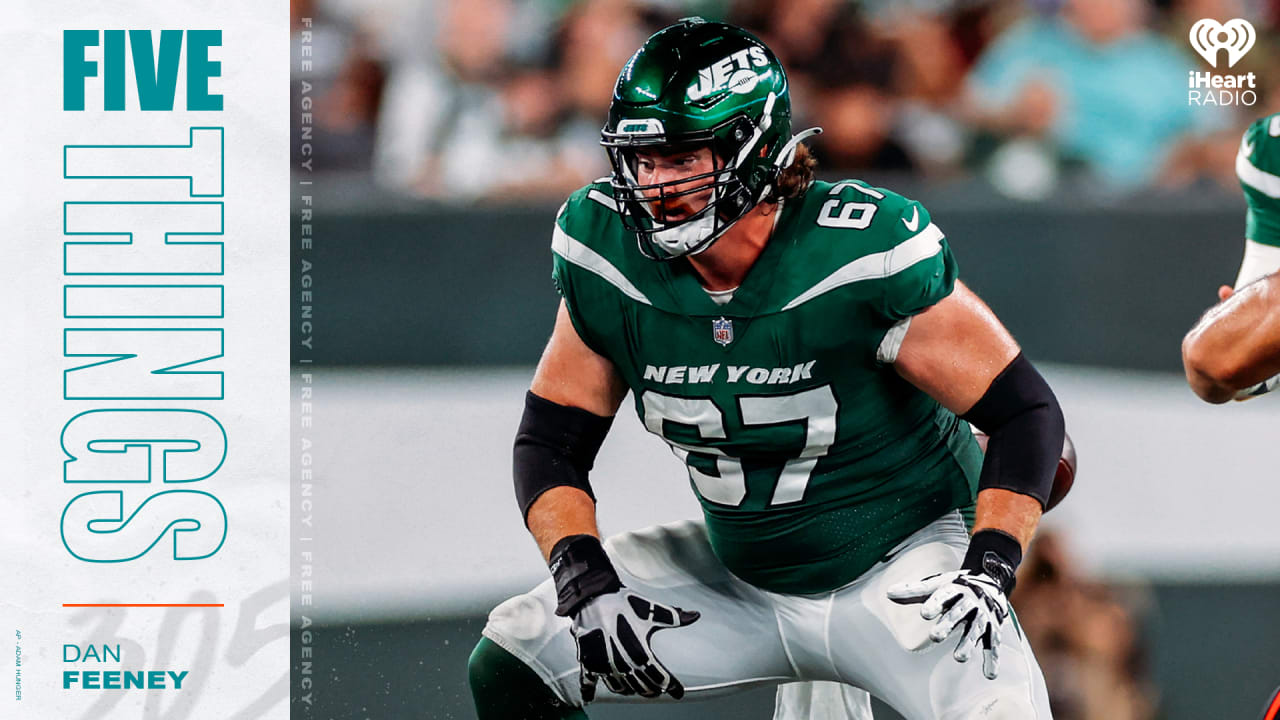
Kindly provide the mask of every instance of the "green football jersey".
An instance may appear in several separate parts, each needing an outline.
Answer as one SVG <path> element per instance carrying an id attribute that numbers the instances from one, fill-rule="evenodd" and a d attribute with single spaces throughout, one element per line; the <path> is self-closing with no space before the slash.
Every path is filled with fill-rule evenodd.
<path id="1" fill-rule="evenodd" d="M 949 510 L 972 506 L 982 459 L 967 424 L 900 377 L 889 364 L 906 329 L 905 321 L 951 293 L 958 270 L 946 240 L 920 203 L 853 181 L 815 183 L 803 197 L 782 204 L 771 239 L 727 305 L 713 302 L 686 261 L 658 262 L 642 256 L 634 235 L 621 226 L 607 182 L 590 185 L 573 194 L 559 213 L 553 239 L 554 277 L 578 334 L 594 351 L 610 360 L 633 392 L 635 408 L 646 428 L 664 439 L 686 465 L 704 514 L 712 548 L 729 570 L 750 583 L 772 591 L 807 594 L 838 588 L 861 575 L 903 539 Z"/>
<path id="2" fill-rule="evenodd" d="M 1268 246 L 1280 246 L 1280 113 L 1256 120 L 1245 131 L 1236 163 L 1236 171 L 1248 204 L 1246 239 Z"/>

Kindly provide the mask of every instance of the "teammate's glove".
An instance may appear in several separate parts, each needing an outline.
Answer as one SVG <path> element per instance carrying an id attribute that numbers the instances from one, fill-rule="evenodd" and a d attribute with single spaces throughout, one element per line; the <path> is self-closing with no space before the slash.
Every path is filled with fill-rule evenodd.
<path id="1" fill-rule="evenodd" d="M 901 604 L 923 604 L 919 613 L 926 620 L 936 620 L 929 637 L 935 643 L 943 641 L 959 628 L 962 636 L 953 653 L 954 660 L 968 662 L 974 649 L 981 645 L 983 653 L 983 674 L 989 679 L 996 678 L 1001 626 L 1009 614 L 1008 596 L 1015 584 L 1015 570 L 1021 559 L 1021 548 L 1017 540 L 1002 531 L 987 529 L 974 534 L 960 570 L 934 575 L 914 583 L 902 583 L 888 589 L 888 598 Z"/>
<path id="2" fill-rule="evenodd" d="M 588 703 L 595 697 L 597 679 L 602 679 L 610 690 L 619 695 L 638 694 L 649 699 L 665 692 L 677 700 L 684 696 L 684 687 L 656 657 L 651 646 L 651 637 L 657 630 L 687 626 L 700 618 L 699 613 L 656 603 L 630 591 L 621 583 L 599 540 L 589 535 L 575 535 L 560 540 L 550 553 L 550 567 L 557 590 L 557 615 L 573 617 L 572 631 L 577 645 L 583 701 Z"/>
<path id="3" fill-rule="evenodd" d="M 1253 386 L 1238 391 L 1234 399 L 1238 401 L 1247 400 L 1277 390 L 1280 386 L 1280 375 L 1276 375 Z"/>

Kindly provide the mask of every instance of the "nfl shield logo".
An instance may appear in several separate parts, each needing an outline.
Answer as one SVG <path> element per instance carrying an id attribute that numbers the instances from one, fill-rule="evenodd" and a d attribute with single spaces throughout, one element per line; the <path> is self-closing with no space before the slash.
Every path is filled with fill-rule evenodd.
<path id="1" fill-rule="evenodd" d="M 713 340 L 725 347 L 733 341 L 733 324 L 731 320 L 722 317 L 713 321 Z"/>

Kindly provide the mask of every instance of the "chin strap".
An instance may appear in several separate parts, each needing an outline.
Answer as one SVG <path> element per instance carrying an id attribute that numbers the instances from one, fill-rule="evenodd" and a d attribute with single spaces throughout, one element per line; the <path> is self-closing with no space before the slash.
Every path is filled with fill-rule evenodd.
<path id="1" fill-rule="evenodd" d="M 812 127 L 798 133 L 789 140 L 783 148 L 775 162 L 775 168 L 784 169 L 793 162 L 797 144 L 811 136 L 815 136 L 823 132 L 822 127 Z"/>

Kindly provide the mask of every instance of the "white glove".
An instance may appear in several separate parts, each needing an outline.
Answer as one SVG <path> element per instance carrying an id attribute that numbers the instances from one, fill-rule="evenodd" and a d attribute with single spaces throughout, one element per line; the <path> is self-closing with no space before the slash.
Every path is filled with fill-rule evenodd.
<path id="1" fill-rule="evenodd" d="M 960 628 L 962 636 L 953 653 L 954 660 L 963 663 L 969 660 L 975 648 L 981 645 L 983 652 L 983 673 L 986 678 L 993 679 L 997 677 L 1001 626 L 1010 613 L 1007 595 L 1011 593 L 1016 582 L 1016 569 L 1022 558 L 1021 545 L 1012 535 L 991 527 L 977 532 L 972 536 L 968 550 L 959 570 L 932 575 L 918 582 L 897 584 L 887 590 L 889 600 L 902 604 L 923 603 L 919 614 L 926 620 L 936 620 L 929 637 L 935 643 L 942 642 Z"/>
<path id="2" fill-rule="evenodd" d="M 1238 401 L 1247 400 L 1273 391 L 1280 387 L 1280 375 L 1276 375 L 1253 386 L 1238 391 L 1234 399 Z"/>
<path id="3" fill-rule="evenodd" d="M 621 695 L 638 694 L 648 699 L 665 693 L 678 700 L 684 696 L 684 687 L 656 657 L 651 646 L 651 636 L 659 630 L 687 626 L 700 618 L 699 613 L 656 603 L 621 587 L 618 591 L 602 594 L 590 600 L 575 613 L 571 630 L 577 643 L 584 703 L 594 698 L 596 681 L 601 678 L 610 690 Z"/>
<path id="4" fill-rule="evenodd" d="M 898 584 L 888 590 L 889 599 L 902 604 L 923 603 L 920 612 L 922 619 L 936 621 L 930 633 L 930 639 L 936 643 L 943 641 L 959 628 L 961 632 L 961 638 L 953 653 L 954 660 L 967 663 L 975 649 L 980 643 L 983 651 L 983 674 L 990 680 L 997 676 L 1001 625 L 1009 614 L 1009 604 L 1004 592 L 997 581 L 985 573 L 972 573 L 968 570 L 958 570 L 928 577 L 918 582 Z"/>

